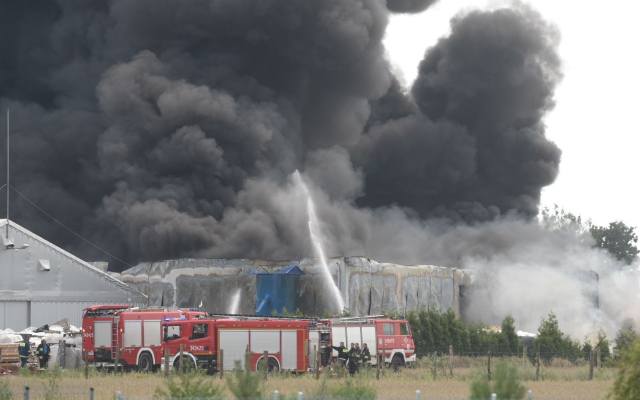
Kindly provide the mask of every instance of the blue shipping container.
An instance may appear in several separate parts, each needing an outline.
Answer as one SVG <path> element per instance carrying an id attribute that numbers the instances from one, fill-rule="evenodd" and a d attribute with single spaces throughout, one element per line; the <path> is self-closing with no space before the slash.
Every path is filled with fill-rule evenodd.
<path id="1" fill-rule="evenodd" d="M 290 312 L 294 312 L 298 310 L 297 301 L 298 296 L 297 291 L 299 277 L 304 272 L 297 266 L 288 266 L 274 273 L 257 273 L 256 280 L 256 314 L 262 316 L 282 315 L 284 311 Z"/>

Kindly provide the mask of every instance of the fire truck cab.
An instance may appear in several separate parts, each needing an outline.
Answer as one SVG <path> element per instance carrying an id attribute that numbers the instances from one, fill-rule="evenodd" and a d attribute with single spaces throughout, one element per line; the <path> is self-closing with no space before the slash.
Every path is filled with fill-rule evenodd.
<path id="1" fill-rule="evenodd" d="M 337 346 L 342 342 L 348 349 L 352 343 L 358 343 L 361 347 L 366 343 L 371 355 L 371 365 L 377 365 L 377 359 L 376 354 L 381 354 L 385 364 L 397 368 L 416 362 L 415 345 L 408 321 L 379 317 L 363 317 L 361 318 L 348 318 L 331 320 L 331 329 L 333 346 Z M 337 356 L 335 349 L 332 356 Z"/>
<path id="2" fill-rule="evenodd" d="M 162 361 L 163 367 L 168 364 L 169 368 L 181 368 L 181 363 L 185 363 L 183 368 L 187 369 L 196 368 L 205 369 L 211 373 L 220 369 L 233 370 L 238 365 L 243 369 L 247 367 L 254 371 L 261 368 L 266 363 L 270 371 L 282 371 L 304 372 L 309 366 L 308 352 L 309 320 L 283 319 L 208 318 L 197 320 L 166 320 L 162 322 L 163 342 L 168 359 Z M 267 355 L 266 361 L 264 357 L 265 351 Z"/>

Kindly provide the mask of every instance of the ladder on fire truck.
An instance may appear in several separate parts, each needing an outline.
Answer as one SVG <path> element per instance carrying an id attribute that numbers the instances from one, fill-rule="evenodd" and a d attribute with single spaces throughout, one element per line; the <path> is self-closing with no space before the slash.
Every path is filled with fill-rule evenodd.
<path id="1" fill-rule="evenodd" d="M 384 315 L 369 315 L 367 316 L 346 317 L 332 318 L 331 317 L 331 321 L 335 322 L 358 323 L 366 323 L 372 320 L 384 318 L 390 318 Z"/>
<path id="2" fill-rule="evenodd" d="M 260 320 L 271 319 L 294 320 L 316 320 L 319 318 L 311 317 L 283 316 L 264 316 L 252 314 L 237 314 L 215 313 L 208 313 L 208 317 L 219 318 L 225 318 L 243 320 Z"/>
<path id="3" fill-rule="evenodd" d="M 111 360 L 118 362 L 117 358 L 119 358 L 118 349 L 119 349 L 118 330 L 120 317 L 119 316 L 115 316 L 113 320 L 112 328 L 111 345 Z"/>

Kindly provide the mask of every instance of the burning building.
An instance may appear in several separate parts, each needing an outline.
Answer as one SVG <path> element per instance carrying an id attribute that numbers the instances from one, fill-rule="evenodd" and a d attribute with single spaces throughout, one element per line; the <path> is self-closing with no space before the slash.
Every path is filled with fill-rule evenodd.
<path id="1" fill-rule="evenodd" d="M 277 279 L 285 280 L 291 272 L 295 273 L 295 300 L 287 299 L 288 309 L 276 309 L 276 311 L 301 312 L 307 315 L 323 315 L 339 313 L 337 302 L 323 280 L 321 269 L 316 260 L 307 258 L 295 262 L 296 268 L 290 268 L 291 262 L 276 262 L 242 259 L 186 259 L 147 263 L 143 263 L 122 272 L 119 278 L 149 295 L 150 305 L 188 307 L 202 307 L 212 313 L 227 313 L 234 309 L 239 313 L 254 314 L 265 300 L 264 290 L 259 289 L 268 274 L 270 281 Z M 445 311 L 452 308 L 459 316 L 461 308 L 461 287 L 468 283 L 468 275 L 460 269 L 423 265 L 411 266 L 380 262 L 364 257 L 337 257 L 328 259 L 329 269 L 349 312 L 355 315 L 365 315 L 387 313 L 400 313 L 421 308 L 431 307 Z M 270 296 L 291 296 L 288 290 L 268 291 Z M 240 291 L 239 307 L 231 307 L 236 290 Z"/>

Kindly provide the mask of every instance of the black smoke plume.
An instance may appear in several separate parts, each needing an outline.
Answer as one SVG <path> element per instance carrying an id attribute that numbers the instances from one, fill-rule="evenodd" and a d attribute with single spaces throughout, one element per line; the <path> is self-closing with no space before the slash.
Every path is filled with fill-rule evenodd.
<path id="1" fill-rule="evenodd" d="M 511 209 L 528 216 L 537 214 L 541 188 L 553 182 L 558 171 L 561 150 L 545 138 L 542 117 L 553 105 L 553 90 L 560 76 L 558 56 L 555 51 L 558 36 L 537 14 L 525 9 L 504 9 L 491 12 L 474 12 L 452 21 L 452 33 L 428 50 L 419 68 L 419 75 L 412 88 L 413 99 L 421 112 L 397 119 L 388 103 L 400 104 L 399 109 L 406 109 L 404 99 L 395 95 L 397 90 L 393 85 L 389 93 L 379 101 L 382 115 L 393 120 L 370 130 L 362 142 L 363 158 L 367 191 L 361 203 L 371 206 L 383 206 L 394 202 L 412 208 L 424 216 L 439 214 L 458 217 L 468 221 L 487 220 Z"/>
<path id="2" fill-rule="evenodd" d="M 556 33 L 538 14 L 524 6 L 463 15 L 452 21 L 452 33 L 426 52 L 417 80 L 408 94 L 395 80 L 381 42 L 391 12 L 417 12 L 429 6 L 432 1 L 324 0 L 204 1 L 151 0 L 94 2 L 66 0 L 56 2 L 7 0 L 0 7 L 0 28 L 4 37 L 0 67 L 0 107 L 11 109 L 13 123 L 13 219 L 87 259 L 105 259 L 105 255 L 35 210 L 25 196 L 72 229 L 129 263 L 185 256 L 289 258 L 310 254 L 304 214 L 292 205 L 288 177 L 298 168 L 315 184 L 321 211 L 330 205 L 341 212 L 326 217 L 340 252 L 366 251 L 370 227 L 364 222 L 379 218 L 424 221 L 428 218 L 472 222 L 493 219 L 503 214 L 536 215 L 541 189 L 555 180 L 561 152 L 545 138 L 542 116 L 553 106 L 553 89 L 560 76 Z M 111 258 L 112 268 L 122 268 L 121 262 Z M 373 256 L 387 258 L 380 247 Z M 415 258 L 429 261 L 428 251 Z"/>
<path id="3" fill-rule="evenodd" d="M 421 12 L 425 10 L 436 2 L 438 0 L 387 0 L 387 7 L 390 11 L 398 13 L 414 13 Z"/>

